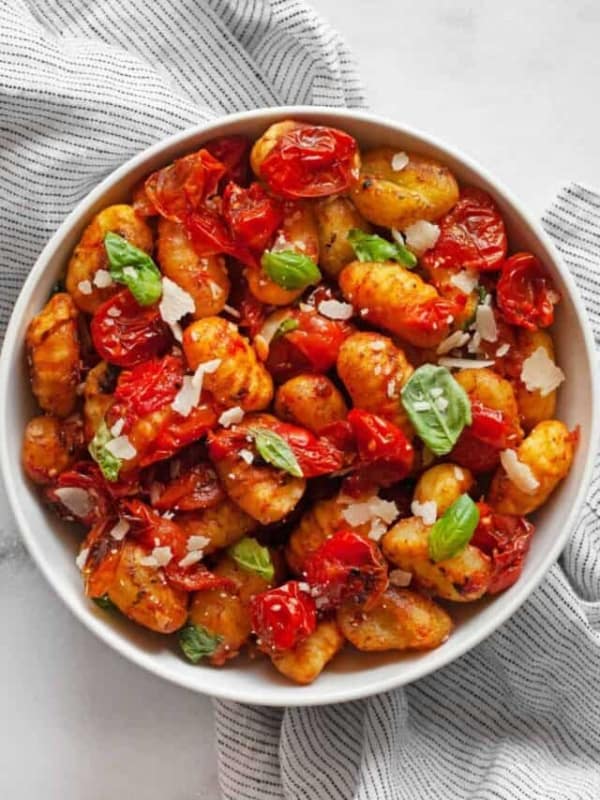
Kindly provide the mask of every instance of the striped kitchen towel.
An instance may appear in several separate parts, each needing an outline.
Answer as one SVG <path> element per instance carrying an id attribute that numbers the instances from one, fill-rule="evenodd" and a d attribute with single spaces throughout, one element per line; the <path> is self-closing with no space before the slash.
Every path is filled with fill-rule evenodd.
<path id="1" fill-rule="evenodd" d="M 600 461 L 598 457 L 589 497 L 561 559 L 529 601 L 496 633 L 453 664 L 408 687 L 360 701 L 333 706 L 282 709 L 245 706 L 229 702 L 215 702 L 221 788 L 225 800 L 487 800 L 600 800 Z M 588 310 L 596 340 L 600 348 L 600 195 L 574 183 L 562 190 L 542 221 L 575 277 Z"/>
<path id="2" fill-rule="evenodd" d="M 220 113 L 265 105 L 303 103 L 357 107 L 364 101 L 349 53 L 337 35 L 299 0 L 0 0 L 0 336 L 22 281 L 45 242 L 78 200 L 119 164 L 157 139 Z M 215 703 L 222 793 L 226 800 L 381 800 L 466 798 L 492 800 L 595 800 L 600 797 L 600 570 L 599 475 L 563 559 L 528 603 L 497 633 L 453 665 L 408 688 L 359 702 L 320 708 L 279 710 Z M 593 270 L 600 257 L 600 196 L 574 185 L 562 193 L 545 221 L 580 283 L 596 330 L 600 332 L 600 310 Z"/>

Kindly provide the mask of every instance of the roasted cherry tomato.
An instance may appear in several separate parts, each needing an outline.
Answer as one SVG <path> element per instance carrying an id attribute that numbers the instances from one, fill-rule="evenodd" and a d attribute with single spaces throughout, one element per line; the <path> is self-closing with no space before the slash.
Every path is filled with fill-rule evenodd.
<path id="1" fill-rule="evenodd" d="M 304 573 L 307 581 L 318 598 L 317 605 L 321 610 L 337 607 L 345 600 L 352 599 L 363 605 L 366 610 L 373 606 L 388 586 L 388 573 L 386 563 L 376 543 L 359 535 L 353 531 L 341 530 L 325 541 L 305 562 Z"/>
<path id="2" fill-rule="evenodd" d="M 515 583 L 521 574 L 525 557 L 530 547 L 531 539 L 535 529 L 532 523 L 522 517 L 508 515 L 496 514 L 484 503 L 478 503 L 480 515 L 478 525 L 471 540 L 471 544 L 477 547 L 492 558 L 493 570 L 492 579 L 487 593 L 495 594 L 507 588 Z"/>
<path id="3" fill-rule="evenodd" d="M 185 226 L 195 252 L 202 257 L 220 254 L 227 254 L 247 265 L 254 268 L 258 267 L 258 260 L 245 245 L 235 243 L 228 229 L 225 220 L 221 213 L 211 209 L 203 208 L 188 215 L 185 221 Z"/>
<path id="4" fill-rule="evenodd" d="M 472 417 L 472 424 L 464 429 L 450 454 L 451 460 L 477 474 L 493 470 L 498 465 L 500 450 L 513 447 L 518 443 L 519 433 L 514 424 L 502 411 L 487 407 L 476 401 L 471 403 Z"/>
<path id="5" fill-rule="evenodd" d="M 129 428 L 131 422 L 155 411 L 172 402 L 183 383 L 184 367 L 182 359 L 176 356 L 168 355 L 161 359 L 152 359 L 141 364 L 130 370 L 125 370 L 120 373 L 114 395 L 115 402 L 111 409 L 111 417 L 126 419 L 125 431 Z"/>
<path id="6" fill-rule="evenodd" d="M 140 466 L 145 467 L 158 461 L 169 458 L 182 448 L 197 441 L 216 425 L 217 419 L 217 414 L 211 403 L 204 403 L 193 408 L 187 417 L 183 417 L 177 412 L 173 410 L 167 418 L 157 436 L 146 450 L 140 460 Z"/>
<path id="7" fill-rule="evenodd" d="M 294 454 L 305 478 L 312 478 L 322 475 L 330 474 L 341 469 L 344 463 L 344 455 L 330 440 L 318 437 L 309 431 L 299 426 L 278 421 L 271 424 L 270 428 L 285 440 Z"/>
<path id="8" fill-rule="evenodd" d="M 46 497 L 60 515 L 67 519 L 74 519 L 89 527 L 114 513 L 113 506 L 113 498 L 107 487 L 107 483 L 97 465 L 89 460 L 76 463 L 70 470 L 61 473 L 55 484 L 45 490 Z M 58 490 L 69 489 L 81 490 L 87 494 L 70 499 Z M 67 497 L 67 504 L 62 498 Z"/>
<path id="9" fill-rule="evenodd" d="M 116 516 L 111 515 L 98 520 L 88 533 L 82 545 L 82 551 L 88 551 L 82 573 L 86 595 L 93 598 L 105 595 L 113 582 L 121 554 L 122 542 L 111 536 L 110 532 L 118 521 Z"/>
<path id="10" fill-rule="evenodd" d="M 357 143 L 351 136 L 334 128 L 301 124 L 280 136 L 260 166 L 260 176 L 275 193 L 285 198 L 319 197 L 346 191 L 357 177 Z"/>
<path id="11" fill-rule="evenodd" d="M 495 447 L 481 441 L 473 435 L 467 426 L 462 432 L 459 438 L 451 452 L 449 457 L 452 462 L 472 471 L 474 474 L 479 474 L 492 471 L 499 463 L 499 457 L 500 451 Z"/>
<path id="12" fill-rule="evenodd" d="M 217 505 L 225 496 L 216 474 L 212 466 L 206 462 L 197 464 L 184 471 L 166 485 L 152 502 L 152 506 L 159 510 L 171 510 L 188 511 L 204 509 Z"/>
<path id="13" fill-rule="evenodd" d="M 504 317 L 510 324 L 530 330 L 547 327 L 552 324 L 554 316 L 554 304 L 559 298 L 549 277 L 537 257 L 529 253 L 517 253 L 504 262 L 497 286 L 497 304 Z"/>
<path id="14" fill-rule="evenodd" d="M 140 307 L 130 292 L 126 288 L 101 305 L 93 316 L 90 327 L 94 347 L 102 359 L 118 366 L 132 368 L 166 352 L 172 344 L 172 336 L 166 324 L 162 319 L 156 306 Z"/>
<path id="15" fill-rule="evenodd" d="M 353 430 L 358 452 L 358 461 L 357 466 L 363 477 L 384 487 L 404 478 L 411 470 L 414 459 L 414 451 L 410 442 L 402 431 L 392 423 L 374 414 L 358 409 L 352 409 L 347 418 Z"/>
<path id="16" fill-rule="evenodd" d="M 275 234 L 283 219 L 281 203 L 267 193 L 259 183 L 253 183 L 246 189 L 230 181 L 225 188 L 223 194 L 222 212 L 234 241 L 260 254 L 269 247 Z"/>
<path id="17" fill-rule="evenodd" d="M 163 567 L 166 578 L 173 587 L 185 591 L 201 591 L 209 589 L 232 589 L 233 583 L 230 579 L 217 576 L 212 573 L 199 561 L 188 566 L 182 566 L 181 562 L 186 556 L 188 552 L 187 546 L 188 538 L 176 522 L 161 516 L 141 501 L 134 499 L 123 502 L 122 507 L 124 516 L 130 524 L 129 534 L 137 540 L 150 552 L 156 547 L 171 547 L 172 559 Z"/>
<path id="18" fill-rule="evenodd" d="M 246 137 L 234 135 L 219 137 L 208 142 L 205 147 L 226 169 L 225 178 L 243 186 L 247 185 L 249 176 L 250 168 L 249 164 L 250 142 Z"/>
<path id="19" fill-rule="evenodd" d="M 461 295 L 452 301 L 439 297 L 414 305 L 406 314 L 406 324 L 416 332 L 427 334 L 437 331 L 447 325 L 457 315 L 462 311 L 466 302 L 466 295 Z"/>
<path id="20" fill-rule="evenodd" d="M 184 222 L 188 215 L 200 207 L 208 198 L 216 193 L 219 183 L 227 168 L 204 148 L 196 152 L 175 161 L 171 164 L 151 174 L 145 181 L 145 191 L 149 201 L 162 217 L 178 222 Z"/>
<path id="21" fill-rule="evenodd" d="M 234 308 L 238 315 L 233 315 L 232 319 L 244 333 L 253 339 L 260 331 L 267 316 L 268 307 L 258 301 L 250 291 L 246 280 L 241 269 L 232 269 L 230 272 L 231 288 L 228 300 L 228 307 Z"/>
<path id="22" fill-rule="evenodd" d="M 312 597 L 300 588 L 298 581 L 289 581 L 281 586 L 254 596 L 251 600 L 250 605 L 253 631 L 256 635 L 260 649 L 278 651 L 289 650 L 311 634 L 316 629 L 316 605 Z"/>
<path id="23" fill-rule="evenodd" d="M 271 342 L 266 366 L 276 380 L 282 382 L 303 372 L 325 373 L 335 365 L 341 345 L 353 330 L 349 324 L 340 320 L 332 320 L 312 310 L 293 309 L 289 316 L 298 323 L 298 327 L 290 332 L 276 338 Z"/>
<path id="24" fill-rule="evenodd" d="M 440 235 L 434 248 L 424 254 L 423 261 L 426 267 L 433 272 L 438 267 L 449 268 L 472 269 L 483 271 L 499 269 L 506 254 L 507 241 L 504 223 L 494 202 L 486 192 L 472 187 L 467 187 L 462 192 L 459 200 L 450 212 L 445 215 L 439 223 Z"/>

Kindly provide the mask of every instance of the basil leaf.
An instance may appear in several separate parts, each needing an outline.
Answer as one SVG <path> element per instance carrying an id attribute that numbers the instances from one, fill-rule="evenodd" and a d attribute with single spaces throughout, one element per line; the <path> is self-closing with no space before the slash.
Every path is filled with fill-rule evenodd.
<path id="1" fill-rule="evenodd" d="M 292 475 L 300 478 L 304 476 L 296 457 L 286 441 L 280 436 L 274 432 L 266 428 L 250 428 L 249 433 L 253 436 L 257 450 L 261 457 L 268 463 L 287 472 Z"/>
<path id="2" fill-rule="evenodd" d="M 262 256 L 261 264 L 268 277 L 280 286 L 287 290 L 293 290 L 302 289 L 310 285 L 317 284 L 321 279 L 321 272 L 313 260 L 303 254 L 289 250 L 275 252 L 265 251 Z"/>
<path id="3" fill-rule="evenodd" d="M 366 262 L 378 262 L 390 260 L 396 261 L 406 267 L 413 268 L 417 265 L 417 258 L 406 246 L 391 242 L 377 235 L 366 233 L 359 229 L 351 229 L 347 235 L 347 239 L 350 243 L 359 261 Z"/>
<path id="4" fill-rule="evenodd" d="M 102 609 L 106 611 L 113 611 L 118 610 L 116 605 L 112 601 L 106 593 L 103 596 L 92 598 L 93 602 Z"/>
<path id="5" fill-rule="evenodd" d="M 273 341 L 282 336 L 297 329 L 299 327 L 299 323 L 296 319 L 292 318 L 287 318 L 281 322 L 279 326 L 275 332 L 272 339 Z"/>
<path id="6" fill-rule="evenodd" d="M 249 537 L 245 537 L 239 541 L 228 549 L 228 553 L 236 562 L 239 566 L 248 571 L 254 572 L 264 579 L 269 582 L 273 580 L 274 576 L 274 568 L 268 548 L 261 546 L 256 539 Z"/>
<path id="7" fill-rule="evenodd" d="M 458 439 L 465 425 L 471 424 L 471 407 L 469 399 L 465 391 L 446 368 L 430 364 L 425 364 L 417 369 L 403 388 L 401 394 L 401 402 L 418 435 L 435 455 L 440 456 L 449 453 Z"/>
<path id="8" fill-rule="evenodd" d="M 205 657 L 213 655 L 223 640 L 223 637 L 213 633 L 203 626 L 188 623 L 179 632 L 178 638 L 181 649 L 185 655 L 192 663 L 196 663 Z"/>
<path id="9" fill-rule="evenodd" d="M 468 494 L 462 494 L 434 524 L 430 530 L 428 542 L 429 557 L 435 562 L 447 560 L 464 549 L 471 539 L 479 521 L 479 510 Z"/>
<path id="10" fill-rule="evenodd" d="M 110 267 L 110 275 L 115 282 L 125 284 L 140 306 L 147 306 L 156 303 L 161 296 L 162 291 L 161 274 L 151 257 L 143 251 L 129 243 L 126 239 L 115 233 L 109 232 L 104 239 L 104 243 Z"/>
<path id="11" fill-rule="evenodd" d="M 123 461 L 111 453 L 105 447 L 113 438 L 104 419 L 102 420 L 88 448 L 90 454 L 99 466 L 105 478 L 113 483 L 118 480 L 120 469 Z"/>

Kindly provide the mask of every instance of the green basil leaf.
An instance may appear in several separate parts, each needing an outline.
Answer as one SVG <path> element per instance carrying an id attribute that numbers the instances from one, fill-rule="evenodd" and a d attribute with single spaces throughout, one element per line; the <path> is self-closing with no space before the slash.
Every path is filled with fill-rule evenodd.
<path id="1" fill-rule="evenodd" d="M 428 544 L 429 556 L 435 562 L 447 560 L 464 549 L 471 539 L 479 521 L 479 510 L 468 494 L 462 494 L 433 525 L 429 534 Z"/>
<path id="2" fill-rule="evenodd" d="M 192 663 L 196 663 L 205 657 L 213 655 L 223 640 L 223 637 L 213 633 L 203 626 L 187 623 L 179 632 L 178 638 L 181 649 L 185 655 Z"/>
<path id="3" fill-rule="evenodd" d="M 300 478 L 304 476 L 296 457 L 287 442 L 280 436 L 274 432 L 266 428 L 250 428 L 249 433 L 253 436 L 257 450 L 261 457 L 268 463 L 287 472 L 292 475 Z"/>
<path id="4" fill-rule="evenodd" d="M 417 264 L 417 258 L 406 246 L 391 242 L 377 235 L 366 233 L 359 229 L 353 229 L 348 232 L 347 238 L 360 262 L 377 262 L 393 260 L 409 268 L 414 268 Z"/>
<path id="5" fill-rule="evenodd" d="M 98 597 L 92 598 L 94 603 L 102 609 L 106 611 L 114 611 L 118 610 L 116 605 L 112 601 L 106 593 L 105 595 Z"/>
<path id="6" fill-rule="evenodd" d="M 293 290 L 302 289 L 310 285 L 317 284 L 321 279 L 321 272 L 313 260 L 303 254 L 289 250 L 275 252 L 265 251 L 262 256 L 261 264 L 268 277 L 280 286 L 287 290 Z"/>
<path id="7" fill-rule="evenodd" d="M 129 243 L 126 239 L 115 233 L 110 232 L 105 235 L 104 243 L 110 267 L 110 275 L 115 282 L 125 284 L 140 306 L 152 305 L 158 301 L 162 294 L 161 274 L 151 257 L 143 251 Z"/>
<path id="8" fill-rule="evenodd" d="M 296 319 L 292 318 L 287 318 L 281 322 L 279 326 L 275 332 L 272 339 L 273 341 L 282 336 L 297 329 L 299 327 L 299 323 Z"/>
<path id="9" fill-rule="evenodd" d="M 449 453 L 458 439 L 465 425 L 471 424 L 471 407 L 469 399 L 465 391 L 446 368 L 430 364 L 425 364 L 417 369 L 403 388 L 401 394 L 401 401 L 418 435 L 435 455 L 440 456 Z"/>
<path id="10" fill-rule="evenodd" d="M 104 419 L 102 420 L 88 448 L 90 454 L 99 466 L 105 478 L 113 483 L 118 480 L 120 469 L 123 461 L 111 453 L 105 447 L 113 438 Z"/>
<path id="11" fill-rule="evenodd" d="M 248 571 L 257 573 L 261 577 L 269 582 L 273 580 L 274 576 L 274 568 L 268 548 L 261 546 L 256 539 L 249 537 L 245 537 L 239 541 L 228 549 L 228 553 L 236 562 L 239 566 Z"/>

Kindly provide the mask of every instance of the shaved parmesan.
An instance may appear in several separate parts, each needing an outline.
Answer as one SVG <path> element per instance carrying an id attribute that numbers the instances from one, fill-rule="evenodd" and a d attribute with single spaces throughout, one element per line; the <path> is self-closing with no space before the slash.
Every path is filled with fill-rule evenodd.
<path id="1" fill-rule="evenodd" d="M 391 585 L 398 587 L 405 587 L 409 586 L 412 580 L 412 573 L 399 569 L 394 569 L 389 572 L 389 581 Z"/>
<path id="2" fill-rule="evenodd" d="M 427 411 L 431 409 L 431 405 L 428 401 L 422 400 L 424 401 L 415 401 L 413 404 L 415 410 L 418 411 Z"/>
<path id="3" fill-rule="evenodd" d="M 456 369 L 483 368 L 491 366 L 494 364 L 494 360 L 483 360 L 467 359 L 447 357 L 438 358 L 438 365 L 446 367 L 452 369 L 452 368 Z"/>
<path id="4" fill-rule="evenodd" d="M 79 553 L 75 561 L 77 567 L 81 570 L 85 569 L 84 568 L 89 554 L 90 548 L 83 548 Z"/>
<path id="5" fill-rule="evenodd" d="M 85 517 L 93 509 L 93 502 L 87 490 L 76 487 L 63 487 L 55 489 L 54 494 L 68 510 L 72 514 L 76 517 Z"/>
<path id="6" fill-rule="evenodd" d="M 234 424 L 239 424 L 243 420 L 244 412 L 242 408 L 238 406 L 223 411 L 218 420 L 219 424 L 227 428 Z"/>
<path id="7" fill-rule="evenodd" d="M 162 318 L 167 324 L 173 324 L 178 323 L 180 319 L 187 315 L 195 312 L 195 303 L 193 297 L 176 283 L 164 275 L 162 281 L 162 297 L 159 306 L 159 311 Z"/>
<path id="8" fill-rule="evenodd" d="M 394 502 L 384 500 L 375 495 L 362 502 L 355 502 L 350 498 L 346 498 L 341 502 L 347 502 L 351 503 L 342 511 L 342 516 L 353 528 L 367 523 L 373 523 L 378 519 L 390 525 L 398 515 L 398 508 Z"/>
<path id="9" fill-rule="evenodd" d="M 510 481 L 520 490 L 527 494 L 532 494 L 537 490 L 540 485 L 529 466 L 520 461 L 515 450 L 508 449 L 500 452 L 500 461 Z"/>
<path id="10" fill-rule="evenodd" d="M 192 550 L 178 562 L 180 567 L 186 567 L 191 566 L 196 563 L 202 560 L 203 556 L 203 550 Z"/>
<path id="11" fill-rule="evenodd" d="M 399 230 L 395 228 L 391 228 L 391 233 L 392 237 L 397 244 L 401 246 L 405 246 L 405 242 L 403 234 Z"/>
<path id="12" fill-rule="evenodd" d="M 528 358 L 524 360 L 521 372 L 521 379 L 528 391 L 539 391 L 542 397 L 546 396 L 556 389 L 564 380 L 565 376 L 563 372 L 554 362 L 543 347 L 538 347 Z"/>
<path id="13" fill-rule="evenodd" d="M 476 330 L 479 334 L 482 340 L 490 342 L 495 342 L 498 337 L 498 332 L 494 312 L 490 305 L 478 305 L 476 312 Z"/>
<path id="14" fill-rule="evenodd" d="M 80 293 L 84 295 L 88 295 L 92 294 L 93 288 L 91 282 L 88 280 L 83 280 L 78 283 L 77 287 Z"/>
<path id="15" fill-rule="evenodd" d="M 452 333 L 439 344 L 436 351 L 437 354 L 444 354 L 456 348 L 459 348 L 466 344 L 470 337 L 468 333 L 458 330 Z"/>
<path id="16" fill-rule="evenodd" d="M 118 307 L 112 306 L 108 308 L 107 312 L 108 316 L 115 318 L 121 316 L 122 312 Z"/>
<path id="17" fill-rule="evenodd" d="M 375 541 L 379 541 L 387 531 L 387 525 L 379 519 L 376 519 L 372 521 L 367 537 Z"/>
<path id="18" fill-rule="evenodd" d="M 118 437 L 121 433 L 125 424 L 125 420 L 121 418 L 116 421 L 110 429 L 110 432 L 113 437 Z"/>
<path id="19" fill-rule="evenodd" d="M 472 336 L 471 340 L 468 345 L 467 349 L 469 353 L 476 354 L 480 352 L 481 348 L 480 349 L 481 341 L 481 335 L 477 330 Z"/>
<path id="20" fill-rule="evenodd" d="M 137 455 L 137 451 L 130 441 L 128 436 L 122 435 L 111 440 L 105 445 L 106 449 L 114 456 L 119 459 L 128 460 L 133 458 Z"/>
<path id="21" fill-rule="evenodd" d="M 235 318 L 240 318 L 240 312 L 239 312 L 233 307 L 227 304 L 225 304 L 223 308 L 224 311 L 229 314 Z"/>
<path id="22" fill-rule="evenodd" d="M 436 502 L 432 500 L 430 501 L 426 501 L 422 503 L 417 500 L 413 500 L 411 504 L 411 511 L 414 516 L 418 517 L 427 525 L 433 525 L 437 518 L 438 511 Z"/>
<path id="23" fill-rule="evenodd" d="M 239 455 L 248 465 L 252 464 L 254 460 L 254 456 L 252 452 L 246 449 L 239 450 Z"/>
<path id="24" fill-rule="evenodd" d="M 172 560 L 173 556 L 172 549 L 168 546 L 161 546 L 155 547 L 152 551 L 152 556 L 155 560 L 158 566 L 165 566 Z"/>
<path id="25" fill-rule="evenodd" d="M 477 284 L 479 279 L 479 275 L 477 271 L 473 269 L 469 269 L 458 272 L 450 278 L 450 283 L 456 287 L 465 294 L 469 294 L 473 291 Z"/>
<path id="26" fill-rule="evenodd" d="M 402 171 L 409 163 L 409 157 L 405 152 L 401 151 L 394 154 L 391 159 L 391 167 L 394 172 Z"/>
<path id="27" fill-rule="evenodd" d="M 506 355 L 509 351 L 511 346 L 507 343 L 503 343 L 496 351 L 495 355 L 500 358 Z"/>
<path id="28" fill-rule="evenodd" d="M 434 247 L 437 242 L 440 235 L 440 230 L 439 226 L 424 220 L 420 220 L 407 227 L 403 232 L 407 246 L 419 256 L 426 251 Z"/>
<path id="29" fill-rule="evenodd" d="M 435 404 L 438 409 L 439 410 L 443 412 L 448 408 L 449 404 L 449 402 L 447 398 L 443 396 L 440 396 L 440 397 L 436 399 Z"/>
<path id="30" fill-rule="evenodd" d="M 393 399 L 396 394 L 396 389 L 397 387 L 395 378 L 391 378 L 388 382 L 386 392 L 388 398 Z"/>
<path id="31" fill-rule="evenodd" d="M 94 285 L 100 288 L 105 288 L 111 286 L 113 282 L 109 271 L 104 269 L 98 269 L 95 274 L 93 280 Z"/>
<path id="32" fill-rule="evenodd" d="M 153 567 L 157 568 L 159 565 L 157 559 L 152 555 L 145 556 L 139 559 L 140 565 L 148 567 Z"/>
<path id="33" fill-rule="evenodd" d="M 183 341 L 183 330 L 180 324 L 176 322 L 172 323 L 168 323 L 170 329 L 172 334 L 176 341 L 181 342 Z"/>
<path id="34" fill-rule="evenodd" d="M 203 363 L 198 366 L 196 370 L 196 375 L 201 369 L 204 374 L 213 374 L 218 369 L 222 362 L 222 359 L 217 358 Z"/>
<path id="35" fill-rule="evenodd" d="M 318 311 L 324 316 L 334 320 L 346 320 L 352 317 L 354 313 L 353 305 L 332 299 L 321 301 L 318 306 Z"/>
<path id="36" fill-rule="evenodd" d="M 210 539 L 204 536 L 200 535 L 191 535 L 188 539 L 186 545 L 186 550 L 189 552 L 203 550 L 206 546 L 210 544 Z"/>
<path id="37" fill-rule="evenodd" d="M 122 541 L 129 530 L 130 526 L 126 519 L 121 518 L 113 527 L 110 531 L 110 536 L 117 541 Z"/>
<path id="38" fill-rule="evenodd" d="M 183 382 L 181 387 L 171 404 L 171 408 L 178 413 L 185 417 L 189 415 L 191 411 L 199 402 L 201 391 L 201 387 L 194 385 L 192 376 L 187 375 L 183 377 Z"/>

